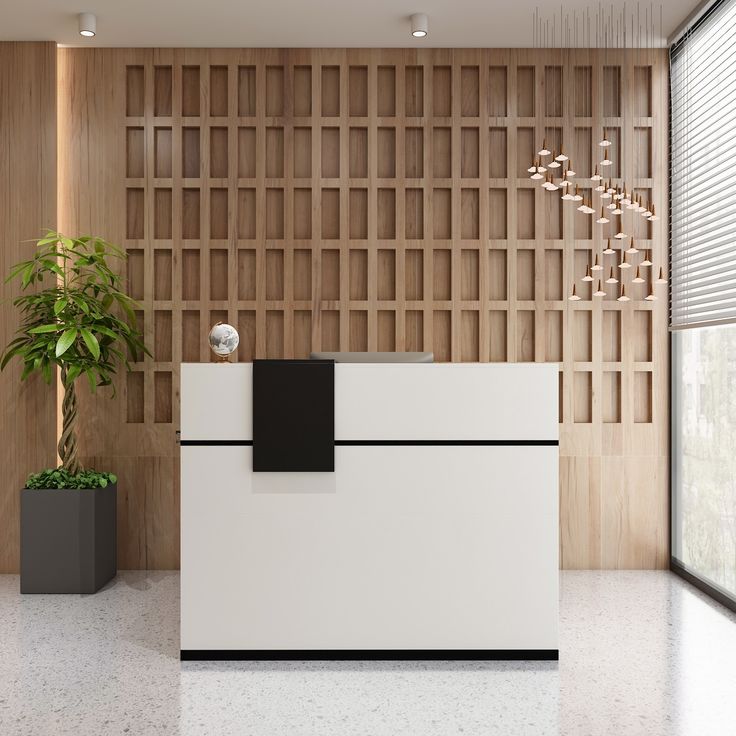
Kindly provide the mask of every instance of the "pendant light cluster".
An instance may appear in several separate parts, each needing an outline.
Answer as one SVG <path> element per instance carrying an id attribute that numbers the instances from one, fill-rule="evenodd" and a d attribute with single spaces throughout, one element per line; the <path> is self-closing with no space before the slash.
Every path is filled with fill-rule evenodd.
<path id="1" fill-rule="evenodd" d="M 619 302 L 628 302 L 639 290 L 623 283 L 623 275 L 632 268 L 630 284 L 637 285 L 649 282 L 653 284 L 642 299 L 655 302 L 654 284 L 667 284 L 663 267 L 659 267 L 656 279 L 645 278 L 654 268 L 650 249 L 638 249 L 634 236 L 636 218 L 641 217 L 650 223 L 659 220 L 654 204 L 639 195 L 622 180 L 612 176 L 613 144 L 604 128 L 598 141 L 599 159 L 585 187 L 577 183 L 575 170 L 560 141 L 559 151 L 543 142 L 528 170 L 531 179 L 538 182 L 548 193 L 559 192 L 560 198 L 602 228 L 608 226 L 614 235 L 606 239 L 606 247 L 594 255 L 594 262 L 587 265 L 582 281 L 591 283 L 595 299 L 605 297 L 611 291 Z M 638 48 L 647 46 L 654 34 L 653 7 L 646 11 L 645 29 L 641 26 L 639 9 L 637 9 L 637 28 L 634 32 L 634 16 L 627 17 L 625 8 L 615 17 L 613 7 L 607 10 L 599 6 L 595 24 L 595 47 L 603 49 L 604 66 L 611 66 L 605 58 L 607 50 L 613 47 L 626 49 L 627 24 L 631 21 L 631 37 L 638 40 Z M 590 11 L 583 11 L 583 15 L 563 16 L 561 9 L 559 18 L 544 21 L 535 13 L 535 47 L 554 48 L 559 23 L 560 45 L 560 70 L 563 62 L 562 47 L 592 47 Z M 568 300 L 578 302 L 581 298 L 574 283 Z M 603 242 L 603 232 L 594 233 L 594 239 Z M 574 75 L 571 67 L 566 75 L 571 79 Z M 586 109 L 592 108 L 588 99 L 584 101 Z M 589 188 L 590 195 L 583 194 Z"/>
<path id="2" fill-rule="evenodd" d="M 643 269 L 652 267 L 649 249 L 640 250 L 636 246 L 634 236 L 626 234 L 623 216 L 625 212 L 632 212 L 631 230 L 634 231 L 634 218 L 639 216 L 650 222 L 660 220 L 653 205 L 629 190 L 624 182 L 619 183 L 604 175 L 613 162 L 610 158 L 612 142 L 604 134 L 598 144 L 602 157 L 590 179 L 593 184 L 591 195 L 587 198 L 581 194 L 579 184 L 572 182 L 576 175 L 569 158 L 561 148 L 560 152 L 549 150 L 545 140 L 529 170 L 531 180 L 540 181 L 543 188 L 549 192 L 561 192 L 561 199 L 574 205 L 577 211 L 586 216 L 595 216 L 595 224 L 602 226 L 614 223 L 615 235 L 607 240 L 607 247 L 602 250 L 600 259 L 596 253 L 594 263 L 588 265 L 582 280 L 586 282 L 597 282 L 593 296 L 600 297 L 607 296 L 604 284 L 617 285 L 618 294 L 617 299 L 623 302 L 631 300 L 618 276 L 627 269 L 636 267 L 636 274 L 631 283 L 646 283 Z M 661 266 L 654 284 L 667 283 Z M 576 301 L 581 299 L 574 285 L 569 300 Z M 657 298 L 652 289 L 644 299 L 653 302 Z M 634 257 L 641 252 L 642 258 L 635 264 Z M 617 247 L 612 247 L 612 239 Z"/>

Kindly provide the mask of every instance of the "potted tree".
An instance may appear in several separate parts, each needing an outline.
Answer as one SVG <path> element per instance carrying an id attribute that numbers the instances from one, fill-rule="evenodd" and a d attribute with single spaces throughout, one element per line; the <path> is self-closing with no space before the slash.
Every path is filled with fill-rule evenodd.
<path id="1" fill-rule="evenodd" d="M 116 575 L 116 502 L 117 480 L 114 474 L 80 467 L 77 442 L 77 380 L 86 380 L 93 392 L 99 386 L 111 386 L 118 364 L 130 369 L 128 358 L 147 351 L 135 323 L 134 301 L 121 290 L 121 277 L 109 264 L 110 259 L 125 260 L 126 253 L 99 237 L 70 238 L 50 230 L 37 242 L 33 258 L 13 266 L 7 280 L 20 279 L 22 294 L 13 301 L 23 319 L 16 336 L 5 349 L 0 369 L 16 356 L 24 362 L 21 380 L 38 370 L 49 384 L 54 380 L 57 367 L 63 391 L 61 436 L 57 447 L 62 466 L 30 475 L 21 494 L 21 593 L 94 593 Z"/>

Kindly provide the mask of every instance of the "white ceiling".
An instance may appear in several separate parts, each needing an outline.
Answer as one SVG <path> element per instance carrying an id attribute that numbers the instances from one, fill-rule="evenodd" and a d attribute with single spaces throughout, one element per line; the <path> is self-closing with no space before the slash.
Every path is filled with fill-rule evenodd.
<path id="1" fill-rule="evenodd" d="M 533 45 L 533 20 L 535 8 L 542 7 L 545 15 L 559 14 L 561 5 L 543 0 L 261 0 L 257 2 L 250 0 L 3 0 L 5 7 L 0 13 L 0 40 L 52 40 L 65 45 L 127 47 L 421 47 L 529 47 Z M 663 37 L 660 46 L 698 4 L 700 0 L 662 0 Z M 410 37 L 408 17 L 415 11 L 429 14 L 430 34 L 424 41 Z M 97 14 L 97 37 L 85 41 L 78 35 L 77 15 L 81 10 Z M 564 0 L 564 13 L 589 7 L 593 17 L 600 4 L 597 0 Z M 609 0 L 603 7 L 622 8 L 623 0 Z M 636 12 L 636 0 L 628 0 L 627 8 Z M 648 0 L 641 0 L 642 23 Z M 658 26 L 659 6 L 657 2 L 655 14 Z"/>

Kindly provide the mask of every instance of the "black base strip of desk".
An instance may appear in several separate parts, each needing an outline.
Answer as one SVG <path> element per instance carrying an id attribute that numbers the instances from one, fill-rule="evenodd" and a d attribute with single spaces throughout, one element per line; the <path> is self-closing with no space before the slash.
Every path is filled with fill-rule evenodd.
<path id="1" fill-rule="evenodd" d="M 404 661 L 421 660 L 444 661 L 483 661 L 506 660 L 523 661 L 527 660 L 555 661 L 559 660 L 559 649 L 488 649 L 470 650 L 466 649 L 454 650 L 439 649 L 435 650 L 393 649 L 307 650 L 221 650 L 190 649 L 180 651 L 180 661 L 358 661 Z"/>
<path id="2" fill-rule="evenodd" d="M 335 446 L 559 446 L 559 440 L 335 440 Z M 252 446 L 253 440 L 189 440 L 183 439 L 178 441 L 181 446 Z"/>

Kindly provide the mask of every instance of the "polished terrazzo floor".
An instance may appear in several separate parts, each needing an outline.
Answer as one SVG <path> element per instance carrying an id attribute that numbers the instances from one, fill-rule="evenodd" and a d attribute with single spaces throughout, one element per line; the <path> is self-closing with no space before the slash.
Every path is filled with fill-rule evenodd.
<path id="1" fill-rule="evenodd" d="M 397 736 L 471 735 L 538 736 L 729 736 L 736 733 L 736 616 L 713 603 L 672 574 L 664 572 L 564 572 L 561 579 L 561 657 L 559 663 L 363 663 L 179 663 L 178 658 L 178 574 L 164 572 L 126 572 L 96 596 L 19 596 L 17 576 L 0 576 L 0 735 L 7 736 L 150 734 Z"/>

